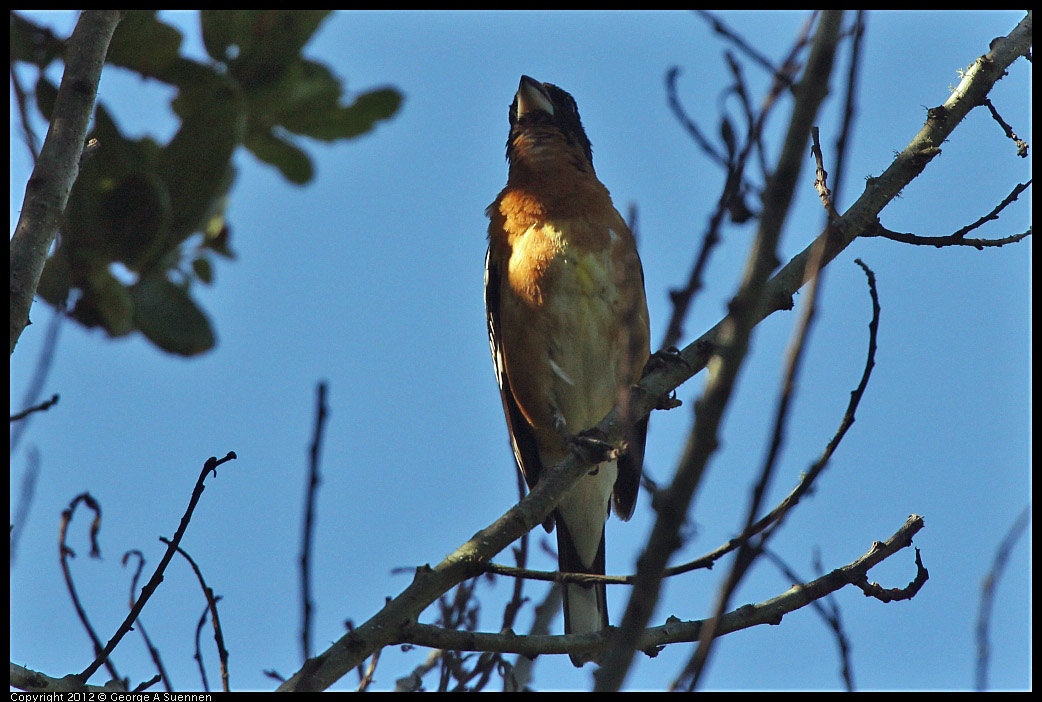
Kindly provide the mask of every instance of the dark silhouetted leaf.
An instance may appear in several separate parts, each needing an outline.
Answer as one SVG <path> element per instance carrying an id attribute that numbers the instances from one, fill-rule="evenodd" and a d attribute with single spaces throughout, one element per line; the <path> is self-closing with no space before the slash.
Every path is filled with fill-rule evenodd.
<path id="1" fill-rule="evenodd" d="M 70 316 L 88 327 L 101 326 L 112 336 L 117 337 L 127 335 L 134 327 L 134 305 L 126 287 L 105 268 L 100 265 L 92 265 L 87 275 L 86 283 L 83 287 L 83 293 L 71 312 Z"/>
<path id="2" fill-rule="evenodd" d="M 68 258 L 60 247 L 46 262 L 37 289 L 37 294 L 43 299 L 55 307 L 67 301 L 71 288 L 71 270 Z"/>
<path id="3" fill-rule="evenodd" d="M 48 29 L 39 27 L 15 12 L 10 12 L 10 60 L 13 65 L 17 61 L 22 61 L 34 64 L 41 68 L 46 68 L 53 60 L 61 58 L 64 52 L 64 41 L 58 38 Z"/>
<path id="4" fill-rule="evenodd" d="M 159 172 L 170 192 L 171 211 L 170 238 L 178 244 L 195 232 L 205 227 L 211 218 L 223 208 L 223 195 L 229 190 L 234 179 L 234 169 L 231 164 L 232 155 L 244 136 L 246 123 L 245 104 L 236 85 L 222 76 L 188 86 L 182 86 L 173 107 L 182 120 L 182 127 L 160 154 Z"/>
<path id="5" fill-rule="evenodd" d="M 106 220 L 106 251 L 110 260 L 122 262 L 132 270 L 140 270 L 156 258 L 156 251 L 165 244 L 165 226 L 170 217 L 170 204 L 166 187 L 155 173 L 136 171 L 127 174 L 115 188 L 105 194 L 100 204 L 102 217 Z"/>
<path id="6" fill-rule="evenodd" d="M 330 12 L 325 10 L 202 10 L 201 17 L 204 44 L 211 57 L 228 65 L 230 72 L 248 91 L 277 79 L 285 67 L 296 60 L 302 49 Z"/>
<path id="7" fill-rule="evenodd" d="M 171 66 L 180 60 L 181 32 L 174 27 L 156 19 L 156 10 L 127 10 L 112 36 L 107 57 L 107 62 L 133 70 L 143 75 L 164 80 L 168 79 L 167 73 Z"/>
<path id="8" fill-rule="evenodd" d="M 215 338 L 209 320 L 184 289 L 174 284 L 161 274 L 144 277 L 129 289 L 134 304 L 133 319 L 135 326 L 151 341 L 160 348 L 171 353 L 186 356 L 196 355 L 212 348 L 215 344 Z"/>
<path id="9" fill-rule="evenodd" d="M 372 90 L 359 96 L 352 105 L 345 107 L 338 106 L 323 112 L 298 111 L 283 123 L 290 131 L 326 141 L 356 137 L 371 130 L 376 122 L 393 116 L 401 104 L 402 96 L 397 90 L 389 88 Z"/>
<path id="10" fill-rule="evenodd" d="M 36 84 L 35 94 L 36 96 L 36 104 L 39 111 L 46 120 L 50 121 L 50 115 L 53 110 L 57 95 L 57 88 L 42 72 Z"/>
<path id="11" fill-rule="evenodd" d="M 244 144 L 257 158 L 266 163 L 276 166 L 289 181 L 299 185 L 309 182 L 313 176 L 313 167 L 310 159 L 304 151 L 291 143 L 280 138 L 269 132 L 252 132 L 247 138 Z"/>
<path id="12" fill-rule="evenodd" d="M 209 259 L 203 256 L 199 256 L 192 261 L 192 265 L 193 271 L 198 279 L 205 284 L 211 284 L 213 280 L 213 267 Z"/>

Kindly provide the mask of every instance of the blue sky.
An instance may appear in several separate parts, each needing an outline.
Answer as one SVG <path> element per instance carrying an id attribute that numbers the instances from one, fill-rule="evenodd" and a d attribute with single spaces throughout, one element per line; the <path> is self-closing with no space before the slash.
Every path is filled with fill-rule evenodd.
<path id="1" fill-rule="evenodd" d="M 662 78 L 671 65 L 681 66 L 680 95 L 693 118 L 715 135 L 727 80 L 722 41 L 688 13 L 385 13 L 337 14 L 326 22 L 305 53 L 330 65 L 352 91 L 393 84 L 406 95 L 400 114 L 361 139 L 332 146 L 305 144 L 317 164 L 314 183 L 298 189 L 243 150 L 228 209 L 237 261 L 218 263 L 214 286 L 195 290 L 218 332 L 217 349 L 191 361 L 165 355 L 137 336 L 115 341 L 66 323 L 44 395 L 61 394 L 60 405 L 34 419 L 12 461 L 11 491 L 17 494 L 30 445 L 38 447 L 43 469 L 11 577 L 12 661 L 58 676 L 83 669 L 92 657 L 62 583 L 56 550 L 59 514 L 73 496 L 87 489 L 103 504 L 102 562 L 87 559 L 85 515 L 74 526 L 75 578 L 100 636 L 107 641 L 125 615 L 129 576 L 119 563 L 124 550 L 142 549 L 153 567 L 181 517 L 203 460 L 234 450 L 240 457 L 211 478 L 183 544 L 219 595 L 233 689 L 271 689 L 266 668 L 292 675 L 300 666 L 297 557 L 316 382 L 330 383 L 314 567 L 315 641 L 320 651 L 343 633 L 343 620 L 364 621 L 411 579 L 392 570 L 437 562 L 516 501 L 516 481 L 487 346 L 481 285 L 488 205 L 506 180 L 507 108 L 523 72 L 573 93 L 593 145 L 596 169 L 621 211 L 636 202 L 654 345 L 660 342 L 670 312 L 667 291 L 685 280 L 723 176 L 687 138 L 668 110 Z M 877 273 L 882 314 L 875 372 L 854 424 L 828 470 L 771 544 L 808 581 L 815 552 L 826 570 L 851 562 L 917 512 L 927 525 L 914 540 L 932 577 L 914 600 L 883 605 L 850 587 L 838 593 L 858 689 L 963 689 L 973 685 L 978 594 L 999 542 L 1030 499 L 1030 239 L 999 249 L 913 247 L 876 239 L 856 241 L 829 267 L 783 453 L 767 504 L 777 504 L 832 436 L 863 368 L 871 307 L 858 256 Z M 943 102 L 967 66 L 1023 16 L 1014 12 L 870 13 L 855 134 L 838 206 L 843 211 L 922 126 L 926 108 Z M 785 350 L 796 316 L 779 312 L 758 327 L 716 453 L 690 516 L 690 537 L 675 561 L 698 557 L 737 533 L 766 444 Z M 884 226 L 925 235 L 946 235 L 986 214 L 1032 171 L 985 111 L 975 110 L 924 173 L 881 213 Z M 757 627 L 719 640 L 703 685 L 711 689 L 832 689 L 842 687 L 836 646 L 821 619 L 806 607 L 774 627 Z M 991 632 L 991 686 L 1020 689 L 1030 685 L 1030 541 L 1020 540 L 998 587 Z M 179 691 L 199 687 L 191 641 L 204 601 L 186 564 L 176 560 L 142 617 Z M 169 138 L 176 127 L 166 88 L 109 68 L 99 92 L 125 132 Z M 686 325 L 685 344 L 720 319 L 736 285 L 753 231 L 731 227 L 714 257 L 703 293 Z M 645 470 L 661 484 L 673 473 L 703 380 L 700 375 L 679 389 L 684 407 L 652 416 Z M 652 622 L 706 617 L 726 567 L 671 579 Z M 804 14 L 727 12 L 720 15 L 776 63 L 786 53 Z M 780 246 L 784 261 L 805 247 L 823 223 L 809 155 Z M 1019 60 L 990 97 L 1019 135 L 1031 144 L 1030 66 Z M 653 517 L 644 493 L 631 523 L 608 522 L 608 572 L 629 573 Z M 19 409 L 51 312 L 40 302 L 11 362 L 11 409 Z M 679 644 L 635 663 L 627 689 L 660 689 L 677 675 L 693 649 Z M 542 657 L 534 668 L 538 689 L 589 689 L 592 668 L 577 670 L 563 657 Z M 747 577 L 732 603 L 763 602 L 792 584 L 764 561 Z M 11 108 L 11 230 L 16 221 L 30 167 Z M 1029 227 L 1031 190 L 978 234 L 997 239 Z M 120 673 L 141 681 L 154 675 L 141 641 L 130 635 L 114 656 Z M 426 654 L 387 650 L 373 687 L 388 690 Z M 869 573 L 885 587 L 903 587 L 915 574 L 913 554 L 906 550 Z M 510 584 L 483 585 L 482 629 L 497 628 Z M 835 86 L 818 120 L 827 159 L 834 143 L 841 91 Z M 164 14 L 186 32 L 186 52 L 202 54 L 195 13 Z M 767 140 L 776 155 L 789 103 L 769 124 Z M 618 621 L 628 593 L 617 587 L 608 592 L 613 621 Z M 33 13 L 68 34 L 74 15 Z M 767 78 L 746 63 L 752 95 L 761 96 Z M 217 686 L 217 660 L 207 633 L 207 668 Z M 553 569 L 554 561 L 539 553 L 532 566 Z M 526 592 L 538 603 L 544 586 L 532 583 Z"/>

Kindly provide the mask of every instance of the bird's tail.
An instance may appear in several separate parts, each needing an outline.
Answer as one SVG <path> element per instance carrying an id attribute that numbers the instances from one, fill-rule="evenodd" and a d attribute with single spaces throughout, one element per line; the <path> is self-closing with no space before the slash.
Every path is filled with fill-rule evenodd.
<path id="1" fill-rule="evenodd" d="M 578 634 L 596 632 L 609 626 L 609 622 L 606 601 L 606 585 L 602 582 L 594 584 L 567 583 L 563 585 L 564 630 L 566 634 Z M 573 541 L 563 519 L 558 514 L 556 521 L 558 545 L 559 567 L 560 572 L 577 573 L 586 573 L 602 575 L 605 573 L 605 540 L 603 529 L 597 554 L 590 567 L 584 566 L 577 552 Z M 587 662 L 597 660 L 594 655 L 570 654 L 573 664 L 580 667 Z"/>

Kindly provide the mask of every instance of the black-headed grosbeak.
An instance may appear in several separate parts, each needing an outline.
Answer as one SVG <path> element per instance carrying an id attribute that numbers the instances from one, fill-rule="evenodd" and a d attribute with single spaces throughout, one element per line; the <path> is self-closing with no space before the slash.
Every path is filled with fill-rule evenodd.
<path id="1" fill-rule="evenodd" d="M 487 210 L 490 220 L 485 285 L 487 320 L 492 353 L 514 455 L 530 489 L 538 482 L 540 474 L 568 456 L 572 437 L 595 426 L 639 378 L 650 353 L 650 334 L 642 268 L 633 236 L 593 169 L 591 147 L 572 96 L 554 85 L 523 76 L 509 112 L 510 130 L 506 151 L 509 164 L 508 183 Z M 544 526 L 557 526 L 560 571 L 564 572 L 605 574 L 604 526 L 611 501 L 621 520 L 632 516 L 641 476 L 647 418 L 636 423 L 624 455 L 594 467 L 573 486 Z M 605 585 L 564 585 L 565 633 L 595 633 L 608 625 Z M 576 666 L 590 660 L 572 656 Z"/>

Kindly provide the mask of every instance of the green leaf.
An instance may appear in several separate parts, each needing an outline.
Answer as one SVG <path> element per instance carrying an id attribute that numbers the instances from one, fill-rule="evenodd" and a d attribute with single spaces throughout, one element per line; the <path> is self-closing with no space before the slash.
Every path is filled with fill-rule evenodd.
<path id="1" fill-rule="evenodd" d="M 389 88 L 371 90 L 359 96 L 353 104 L 347 107 L 337 106 L 324 111 L 310 110 L 299 110 L 285 120 L 284 125 L 289 131 L 327 141 L 353 138 L 371 130 L 377 121 L 389 118 L 397 111 L 402 101 L 402 96 L 397 90 Z"/>
<path id="2" fill-rule="evenodd" d="M 172 242 L 178 244 L 205 226 L 222 204 L 222 197 L 231 188 L 235 172 L 230 160 L 243 138 L 246 124 L 245 103 L 237 86 L 225 77 L 216 75 L 210 79 L 182 87 L 174 103 L 174 109 L 182 120 L 181 128 L 160 154 L 158 170 L 170 193 L 171 219 L 169 234 Z"/>
<path id="3" fill-rule="evenodd" d="M 56 307 L 67 301 L 71 290 L 71 266 L 63 248 L 59 247 L 47 260 L 43 269 L 37 289 L 37 294 L 51 305 Z"/>
<path id="4" fill-rule="evenodd" d="M 231 234 L 231 230 L 222 213 L 214 216 L 208 224 L 203 233 L 204 235 L 201 247 L 210 250 L 223 257 L 229 259 L 235 259 L 237 254 L 230 248 Z"/>
<path id="5" fill-rule="evenodd" d="M 214 348 L 216 341 L 209 320 L 185 290 L 168 280 L 164 274 L 145 276 L 129 289 L 134 305 L 133 321 L 136 327 L 154 344 L 165 351 L 184 356 L 193 356 Z"/>
<path id="6" fill-rule="evenodd" d="M 64 52 L 64 41 L 58 38 L 48 29 L 38 26 L 18 13 L 11 11 L 10 16 L 10 32 L 9 36 L 10 50 L 10 60 L 13 65 L 17 61 L 32 63 L 41 68 L 46 68 L 53 60 L 61 58 Z"/>
<path id="7" fill-rule="evenodd" d="M 297 59 L 302 49 L 331 11 L 325 10 L 202 10 L 201 15 L 203 41 L 209 55 L 216 60 L 227 64 L 231 73 L 245 88 L 250 89 L 278 78 L 285 67 Z"/>
<path id="8" fill-rule="evenodd" d="M 248 136 L 244 144 L 257 158 L 278 168 L 281 172 L 290 182 L 300 185 L 305 184 L 311 180 L 314 173 L 311 160 L 305 152 L 291 143 L 278 137 L 271 131 L 264 132 L 254 131 Z"/>
<path id="9" fill-rule="evenodd" d="M 156 174 L 146 171 L 134 171 L 126 175 L 115 188 L 105 194 L 100 202 L 101 216 L 106 220 L 103 225 L 107 233 L 105 237 L 106 251 L 110 260 L 122 262 L 132 270 L 141 270 L 154 260 L 156 252 L 166 245 L 165 229 L 171 217 L 169 196 L 166 187 Z"/>
<path id="10" fill-rule="evenodd" d="M 162 257 L 170 247 L 168 234 L 171 218 L 171 204 L 167 186 L 157 172 L 160 149 L 151 139 L 127 140 L 119 131 L 103 105 L 98 105 L 91 137 L 99 142 L 82 166 L 67 203 L 61 245 L 68 252 L 71 261 L 90 260 L 104 264 L 120 261 L 133 270 L 140 270 Z M 87 279 L 74 266 L 73 286 Z"/>
<path id="11" fill-rule="evenodd" d="M 51 114 L 53 110 L 57 95 L 58 89 L 42 72 L 36 84 L 35 94 L 37 107 L 43 117 L 49 122 Z"/>
<path id="12" fill-rule="evenodd" d="M 126 287 L 103 266 L 98 264 L 89 265 L 83 290 L 83 296 L 78 300 L 69 316 L 88 327 L 101 326 L 113 337 L 124 336 L 133 330 L 134 305 Z"/>
<path id="13" fill-rule="evenodd" d="M 203 256 L 199 256 L 192 261 L 192 265 L 193 271 L 197 279 L 208 285 L 213 282 L 213 266 L 209 259 Z"/>
<path id="14" fill-rule="evenodd" d="M 178 29 L 156 19 L 156 10 L 126 10 L 111 40 L 106 60 L 110 63 L 139 72 L 144 76 L 167 80 L 169 69 L 181 59 L 180 54 L 182 35 Z"/>
<path id="15" fill-rule="evenodd" d="M 352 105 L 343 107 L 340 103 L 343 91 L 340 80 L 324 64 L 302 59 L 287 67 L 280 79 L 261 89 L 252 91 L 248 96 L 252 125 L 281 125 L 291 132 L 327 141 L 355 137 L 370 130 L 376 121 L 390 117 L 398 110 L 402 100 L 401 94 L 393 88 L 377 89 L 360 95 Z"/>

